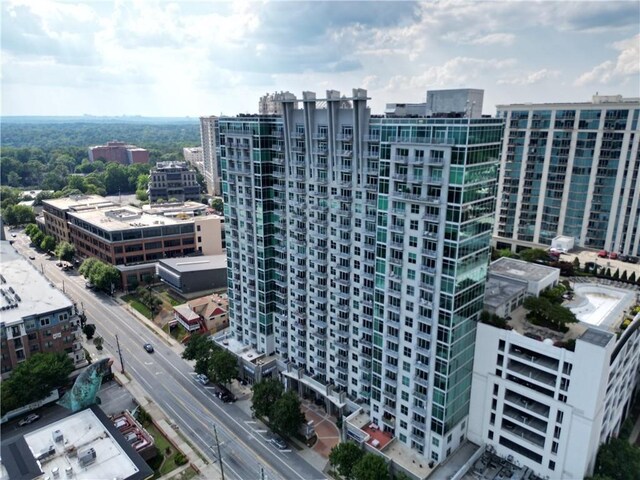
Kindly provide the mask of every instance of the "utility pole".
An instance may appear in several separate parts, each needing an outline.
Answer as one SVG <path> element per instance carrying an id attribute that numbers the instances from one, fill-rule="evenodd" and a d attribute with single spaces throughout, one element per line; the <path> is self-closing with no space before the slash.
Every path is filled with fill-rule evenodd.
<path id="1" fill-rule="evenodd" d="M 218 460 L 220 467 L 221 475 L 221 479 L 224 480 L 223 462 L 222 459 L 220 449 L 220 445 L 217 434 L 216 426 L 217 425 L 213 424 L 214 436 L 216 443 Z"/>
<path id="2" fill-rule="evenodd" d="M 125 372 L 124 364 L 122 354 L 119 343 L 118 337 L 117 333 L 115 336 L 117 347 L 118 352 L 121 365 L 121 373 L 124 374 Z"/>

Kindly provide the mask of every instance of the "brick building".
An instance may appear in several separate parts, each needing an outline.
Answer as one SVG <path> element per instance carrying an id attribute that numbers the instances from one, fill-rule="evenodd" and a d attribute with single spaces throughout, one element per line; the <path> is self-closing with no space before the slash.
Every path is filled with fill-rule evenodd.
<path id="1" fill-rule="evenodd" d="M 118 141 L 112 141 L 104 145 L 91 147 L 88 149 L 89 161 L 92 162 L 99 159 L 103 159 L 107 162 L 113 162 L 125 165 L 136 163 L 149 163 L 149 154 L 148 150 L 131 145 Z"/>
<path id="2" fill-rule="evenodd" d="M 80 321 L 74 304 L 61 292 L 55 288 L 32 265 L 16 252 L 9 242 L 4 241 L 0 243 L 0 255 L 2 259 L 0 278 L 0 341 L 1 359 L 0 372 L 3 379 L 9 376 L 14 368 L 20 363 L 36 353 L 47 352 L 66 352 L 73 361 L 76 368 L 85 366 L 86 362 L 81 343 Z"/>

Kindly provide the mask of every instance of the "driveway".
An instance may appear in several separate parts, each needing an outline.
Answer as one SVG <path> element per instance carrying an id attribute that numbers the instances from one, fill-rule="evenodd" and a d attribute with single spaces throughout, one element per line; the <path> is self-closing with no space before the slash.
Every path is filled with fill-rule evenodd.
<path id="1" fill-rule="evenodd" d="M 325 458 L 328 458 L 331 449 L 340 442 L 340 433 L 335 423 L 335 418 L 326 413 L 316 405 L 304 402 L 302 408 L 308 421 L 313 420 L 317 437 L 317 441 L 313 447 L 313 450 Z"/>

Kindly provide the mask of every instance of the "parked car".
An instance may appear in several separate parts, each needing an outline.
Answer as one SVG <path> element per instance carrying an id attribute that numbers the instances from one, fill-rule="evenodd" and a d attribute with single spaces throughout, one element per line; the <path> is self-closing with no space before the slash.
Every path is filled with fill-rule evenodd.
<path id="1" fill-rule="evenodd" d="M 145 343 L 143 347 L 148 353 L 153 353 L 154 351 L 154 346 L 149 343 Z"/>
<path id="2" fill-rule="evenodd" d="M 627 261 L 628 263 L 637 264 L 639 260 L 638 259 L 638 258 L 633 256 L 629 256 Z"/>
<path id="3" fill-rule="evenodd" d="M 220 384 L 216 384 L 214 390 L 214 395 L 220 399 L 225 403 L 231 403 L 236 401 L 236 398 L 231 391 L 224 386 Z"/>
<path id="4" fill-rule="evenodd" d="M 609 258 L 614 260 L 617 259 L 618 259 L 618 253 L 614 252 L 611 252 L 609 256 Z"/>
<path id="5" fill-rule="evenodd" d="M 195 378 L 200 384 L 205 385 L 209 383 L 209 380 L 207 376 L 203 374 L 197 374 Z"/>
<path id="6" fill-rule="evenodd" d="M 88 290 L 92 290 L 94 287 L 94 285 L 90 282 L 85 282 L 85 288 L 90 289 Z"/>
<path id="7" fill-rule="evenodd" d="M 558 256 L 566 252 L 565 251 L 564 249 L 555 248 L 553 247 L 548 250 L 549 254 L 554 255 L 558 255 Z"/>
<path id="8" fill-rule="evenodd" d="M 36 414 L 31 414 L 26 417 L 20 420 L 18 423 L 19 426 L 23 426 L 28 425 L 36 421 L 40 418 L 40 416 Z"/>
<path id="9" fill-rule="evenodd" d="M 607 258 L 608 256 L 608 252 L 606 250 L 602 250 L 598 252 L 597 256 L 601 258 Z"/>
<path id="10" fill-rule="evenodd" d="M 285 441 L 280 437 L 277 435 L 275 435 L 268 441 L 272 444 L 278 449 L 281 450 L 285 450 L 287 449 L 287 445 Z"/>
<path id="11" fill-rule="evenodd" d="M 628 256 L 623 254 L 619 254 L 621 255 L 618 255 L 618 260 L 625 262 L 628 262 Z"/>

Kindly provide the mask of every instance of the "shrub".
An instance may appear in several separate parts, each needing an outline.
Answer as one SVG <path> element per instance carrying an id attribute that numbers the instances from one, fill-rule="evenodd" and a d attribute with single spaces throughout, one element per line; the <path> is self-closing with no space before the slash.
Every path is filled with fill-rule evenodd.
<path id="1" fill-rule="evenodd" d="M 176 466 L 178 466 L 185 465 L 188 461 L 185 455 L 180 452 L 177 452 L 174 457 L 174 462 Z"/>

